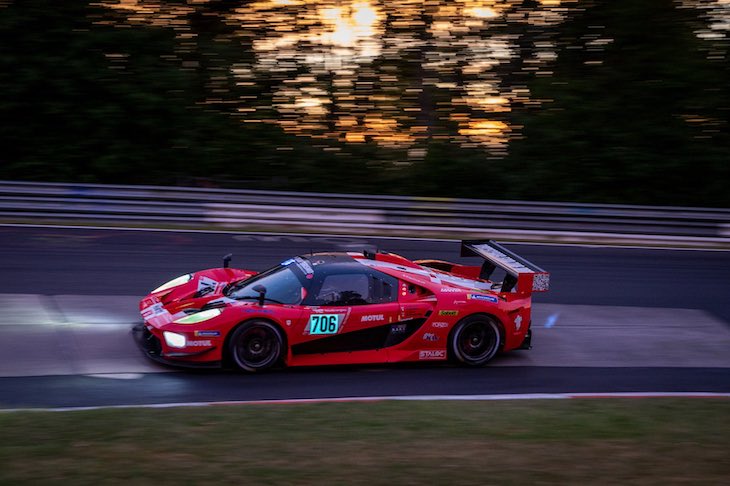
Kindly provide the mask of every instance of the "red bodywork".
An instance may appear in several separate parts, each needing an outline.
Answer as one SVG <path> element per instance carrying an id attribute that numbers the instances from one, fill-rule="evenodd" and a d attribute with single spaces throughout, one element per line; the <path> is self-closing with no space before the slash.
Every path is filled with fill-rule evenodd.
<path id="1" fill-rule="evenodd" d="M 449 341 L 452 328 L 464 318 L 476 314 L 488 314 L 498 321 L 502 335 L 501 351 L 509 351 L 529 344 L 528 333 L 531 321 L 531 296 L 533 291 L 547 291 L 547 274 L 539 269 L 517 272 L 511 289 L 495 288 L 502 284 L 482 278 L 485 266 L 467 266 L 433 260 L 412 261 L 395 254 L 385 253 L 367 254 L 350 253 L 332 254 L 328 253 L 298 257 L 313 265 L 312 272 L 317 275 L 319 257 L 349 259 L 373 271 L 382 272 L 398 280 L 397 297 L 393 301 L 359 305 L 329 306 L 294 304 L 260 303 L 254 300 L 241 301 L 228 298 L 224 293 L 231 284 L 255 276 L 256 272 L 227 268 L 210 269 L 194 273 L 188 282 L 150 294 L 139 303 L 147 339 L 155 342 L 157 358 L 169 363 L 196 365 L 225 363 L 228 346 L 227 340 L 236 327 L 252 319 L 269 321 L 279 327 L 285 339 L 284 363 L 288 366 L 379 363 L 446 360 L 449 356 Z M 316 341 L 327 339 L 336 346 L 331 335 L 310 334 L 311 315 L 338 315 L 340 342 L 346 343 L 341 350 L 329 347 L 318 350 Z M 373 345 L 373 349 L 358 349 L 364 347 L 343 335 L 369 336 L 387 328 L 389 333 L 402 330 L 402 335 L 382 345 Z M 224 304 L 218 316 L 193 324 L 173 322 L 212 303 Z M 164 336 L 165 330 L 185 336 L 185 347 L 169 346 Z M 532 282 L 541 274 L 545 284 L 539 287 Z M 468 248 L 465 253 L 475 255 L 473 248 Z"/>

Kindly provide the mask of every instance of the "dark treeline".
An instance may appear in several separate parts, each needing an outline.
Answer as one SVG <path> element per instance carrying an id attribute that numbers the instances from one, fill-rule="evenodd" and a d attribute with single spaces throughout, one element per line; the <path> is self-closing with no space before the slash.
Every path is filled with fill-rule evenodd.
<path id="1" fill-rule="evenodd" d="M 503 153 L 495 154 L 482 147 L 465 147 L 437 135 L 458 129 L 428 112 L 428 106 L 438 106 L 441 94 L 424 89 L 419 98 L 430 135 L 419 143 L 424 157 L 409 160 L 404 149 L 381 146 L 367 139 L 362 143 L 295 136 L 275 124 L 243 123 L 235 108 L 243 95 L 264 107 L 272 95 L 268 79 L 260 79 L 253 87 L 237 85 L 230 66 L 252 55 L 250 45 L 235 36 L 235 27 L 220 18 L 244 2 L 212 1 L 195 8 L 188 21 L 196 36 L 196 48 L 184 52 L 174 29 L 98 21 L 117 15 L 89 1 L 20 0 L 0 2 L 0 179 L 175 185 L 210 185 L 247 188 L 489 198 L 730 207 L 730 67 L 727 36 L 706 40 L 697 35 L 708 24 L 697 8 L 682 8 L 673 0 L 631 0 L 583 1 L 563 23 L 525 33 L 555 43 L 557 56 L 550 66 L 552 75 L 522 77 L 539 105 L 514 106 L 507 116 L 511 125 L 521 127 Z M 402 76 L 426 76 L 418 64 L 403 58 Z"/>

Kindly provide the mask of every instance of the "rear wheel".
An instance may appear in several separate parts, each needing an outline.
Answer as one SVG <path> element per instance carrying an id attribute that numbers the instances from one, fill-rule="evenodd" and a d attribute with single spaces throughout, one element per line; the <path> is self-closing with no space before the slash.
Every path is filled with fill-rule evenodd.
<path id="1" fill-rule="evenodd" d="M 244 371 L 255 372 L 270 368 L 281 359 L 283 347 L 283 340 L 281 332 L 277 326 L 265 321 L 251 321 L 240 326 L 233 333 L 229 342 L 229 349 L 230 355 L 237 366 Z"/>
<path id="2" fill-rule="evenodd" d="M 492 359 L 499 349 L 501 341 L 499 326 L 493 318 L 482 315 L 475 315 L 466 318 L 459 322 L 453 332 L 450 345 L 453 356 L 459 361 L 469 366 L 482 366 Z"/>

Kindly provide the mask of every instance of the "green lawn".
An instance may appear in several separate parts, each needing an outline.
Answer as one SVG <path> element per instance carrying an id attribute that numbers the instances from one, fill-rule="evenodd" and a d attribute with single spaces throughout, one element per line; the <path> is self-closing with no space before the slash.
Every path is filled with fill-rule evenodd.
<path id="1" fill-rule="evenodd" d="M 41 483 L 95 484 L 103 483 L 194 484 L 458 484 L 613 483 L 617 484 L 726 483 L 730 477 L 730 399 L 587 399 L 489 402 L 397 402 L 227 406 L 163 409 L 119 409 L 69 412 L 0 412 L 0 484 Z"/>

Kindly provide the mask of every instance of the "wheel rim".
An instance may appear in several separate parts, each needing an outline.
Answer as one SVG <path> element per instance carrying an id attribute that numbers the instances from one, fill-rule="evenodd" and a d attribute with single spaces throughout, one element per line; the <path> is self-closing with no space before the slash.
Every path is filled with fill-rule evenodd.
<path id="1" fill-rule="evenodd" d="M 238 339 L 236 345 L 235 350 L 236 358 L 240 365 L 250 368 L 263 368 L 273 363 L 277 358 L 279 354 L 280 342 L 278 337 L 274 330 L 264 326 L 254 326 L 245 330 Z"/>
<path id="2" fill-rule="evenodd" d="M 458 337 L 458 343 L 459 351 L 465 361 L 472 362 L 479 362 L 489 358 L 494 354 L 499 342 L 497 334 L 489 323 L 485 322 L 473 322 L 464 326 Z"/>

